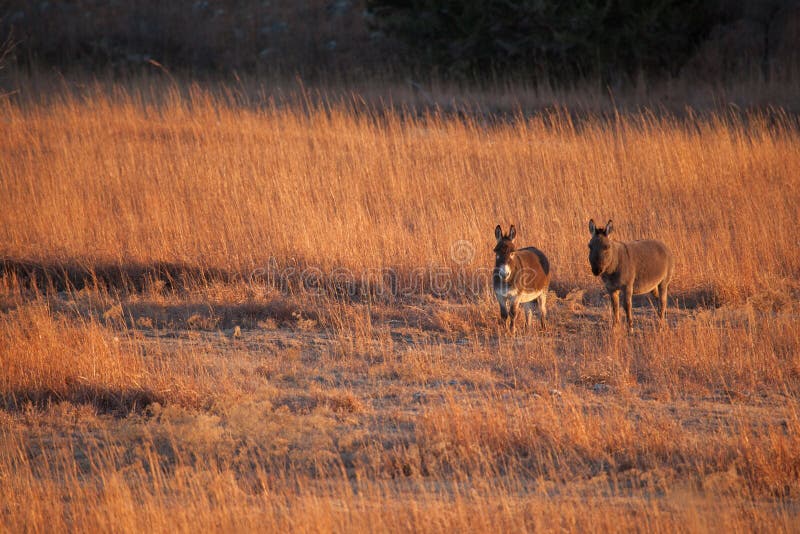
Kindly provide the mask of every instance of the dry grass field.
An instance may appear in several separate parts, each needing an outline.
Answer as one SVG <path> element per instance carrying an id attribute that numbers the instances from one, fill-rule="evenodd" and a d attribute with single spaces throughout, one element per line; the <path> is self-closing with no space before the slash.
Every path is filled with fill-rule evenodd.
<path id="1" fill-rule="evenodd" d="M 800 530 L 800 231 L 800 128 L 796 117 L 777 109 L 755 112 L 576 114 L 560 109 L 496 120 L 485 114 L 405 111 L 350 99 L 253 99 L 201 88 L 96 88 L 32 98 L 6 97 L 0 105 L 0 531 L 182 532 L 209 531 L 663 531 L 772 532 Z M 635 300 L 636 330 L 612 332 L 600 282 L 590 275 L 587 219 L 615 220 L 617 239 L 662 239 L 678 257 L 666 326 L 657 324 L 648 298 Z M 549 331 L 503 332 L 489 282 L 495 226 L 516 223 L 521 244 L 533 244 L 547 253 L 553 266 Z"/>

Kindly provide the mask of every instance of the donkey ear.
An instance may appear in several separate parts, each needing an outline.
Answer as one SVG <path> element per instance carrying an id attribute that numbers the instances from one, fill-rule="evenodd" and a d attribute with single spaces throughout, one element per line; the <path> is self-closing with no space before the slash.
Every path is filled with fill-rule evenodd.
<path id="1" fill-rule="evenodd" d="M 612 232 L 613 228 L 613 224 L 612 220 L 609 220 L 606 225 L 605 230 L 606 235 L 608 235 Z"/>
<path id="2" fill-rule="evenodd" d="M 595 235 L 596 231 L 596 227 L 595 223 L 593 219 L 590 219 L 589 224 L 589 230 L 591 235 Z"/>
<path id="3" fill-rule="evenodd" d="M 495 236 L 498 241 L 502 238 L 502 229 L 500 225 L 497 225 L 495 229 Z"/>
<path id="4" fill-rule="evenodd" d="M 515 239 L 516 235 L 516 230 L 514 225 L 511 225 L 509 232 L 509 239 L 513 241 Z"/>

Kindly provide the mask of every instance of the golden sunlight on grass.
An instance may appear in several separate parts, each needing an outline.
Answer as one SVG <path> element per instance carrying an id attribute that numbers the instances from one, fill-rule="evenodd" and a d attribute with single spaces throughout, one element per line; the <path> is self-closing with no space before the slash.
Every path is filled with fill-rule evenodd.
<path id="1" fill-rule="evenodd" d="M 800 362 L 798 220 L 800 201 L 800 131 L 795 117 L 778 110 L 751 113 L 575 115 L 560 110 L 504 120 L 473 114 L 418 113 L 302 99 L 241 105 L 229 94 L 191 87 L 179 91 L 101 90 L 0 103 L 0 457 L 0 531 L 236 532 L 241 531 L 649 531 L 793 531 L 800 522 Z M 620 239 L 651 237 L 665 241 L 678 257 L 666 324 L 656 324 L 651 302 L 636 299 L 636 330 L 611 333 L 600 282 L 589 275 L 588 218 L 614 219 Z M 497 305 L 486 284 L 497 223 L 518 225 L 521 242 L 542 248 L 553 263 L 549 329 L 510 334 L 499 328 Z"/>
<path id="2" fill-rule="evenodd" d="M 92 93 L 84 99 L 61 97 L 42 105 L 5 103 L 0 111 L 6 129 L 0 143 L 1 253 L 8 258 L 33 262 L 72 261 L 83 266 L 172 263 L 244 273 L 268 266 L 271 258 L 282 263 L 293 260 L 325 270 L 392 267 L 404 271 L 433 266 L 452 266 L 451 245 L 457 240 L 470 241 L 476 252 L 468 270 L 490 265 L 494 224 L 516 223 L 524 242 L 534 243 L 551 257 L 557 285 L 567 288 L 593 285 L 586 259 L 587 219 L 615 219 L 620 240 L 654 235 L 676 251 L 681 272 L 673 286 L 678 292 L 703 289 L 721 299 L 738 299 L 796 276 L 800 268 L 794 222 L 800 205 L 798 132 L 792 119 L 781 114 L 677 119 L 645 113 L 608 120 L 589 118 L 576 122 L 561 112 L 487 126 L 477 119 L 348 111 L 345 105 L 318 106 L 306 113 L 293 107 L 240 108 L 196 88 L 186 97 L 172 91 L 161 104 L 144 105 L 142 95 Z"/>

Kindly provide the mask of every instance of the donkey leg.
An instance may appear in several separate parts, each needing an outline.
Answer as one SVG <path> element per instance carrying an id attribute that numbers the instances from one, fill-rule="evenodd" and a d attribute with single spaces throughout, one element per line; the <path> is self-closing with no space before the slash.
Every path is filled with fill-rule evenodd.
<path id="1" fill-rule="evenodd" d="M 509 312 L 507 303 L 506 299 L 498 296 L 497 299 L 499 304 L 500 310 L 500 314 L 501 318 L 499 322 L 504 327 L 508 330 L 509 324 Z"/>
<path id="2" fill-rule="evenodd" d="M 660 299 L 660 290 L 659 292 L 660 283 L 658 287 L 657 285 L 650 293 L 656 300 L 655 305 L 656 314 L 660 316 L 660 306 L 661 308 Z M 651 305 L 654 302 L 648 298 L 648 301 Z"/>
<path id="3" fill-rule="evenodd" d="M 633 326 L 632 299 L 633 293 L 633 286 L 623 288 L 623 293 L 624 305 L 627 322 L 628 330 L 632 332 Z"/>
<path id="4" fill-rule="evenodd" d="M 530 327 L 532 323 L 533 313 L 533 302 L 528 302 L 522 305 L 525 321 L 525 325 L 526 331 Z"/>
<path id="5" fill-rule="evenodd" d="M 665 281 L 659 284 L 660 294 L 660 305 L 659 312 L 660 318 L 663 322 L 666 317 L 667 298 L 668 284 L 669 283 Z"/>
<path id="6" fill-rule="evenodd" d="M 546 305 L 547 293 L 545 289 L 538 298 L 538 303 L 540 319 L 540 323 L 543 330 L 547 329 L 546 319 L 547 313 L 547 309 Z"/>
<path id="7" fill-rule="evenodd" d="M 516 329 L 516 324 L 519 318 L 520 310 L 520 303 L 516 300 L 509 303 L 510 305 L 509 311 L 510 319 L 510 328 L 512 333 L 515 333 Z"/>
<path id="8" fill-rule="evenodd" d="M 612 317 L 612 327 L 616 327 L 619 322 L 619 290 L 609 291 L 609 297 L 611 305 Z"/>

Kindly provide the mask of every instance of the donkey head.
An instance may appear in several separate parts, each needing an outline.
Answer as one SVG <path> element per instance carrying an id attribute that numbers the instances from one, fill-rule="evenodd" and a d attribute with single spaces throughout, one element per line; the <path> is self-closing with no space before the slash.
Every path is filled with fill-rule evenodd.
<path id="1" fill-rule="evenodd" d="M 516 248 L 514 241 L 516 234 L 516 230 L 513 224 L 507 234 L 503 234 L 500 224 L 495 229 L 495 235 L 497 242 L 494 251 L 496 255 L 496 260 L 493 274 L 495 279 L 506 280 L 511 276 L 511 264 L 514 259 Z"/>
<path id="2" fill-rule="evenodd" d="M 611 240 L 607 237 L 613 231 L 612 220 L 609 220 L 605 227 L 596 227 L 592 218 L 589 222 L 589 229 L 592 237 L 589 243 L 589 260 L 593 274 L 597 276 L 605 272 L 611 263 L 613 258 L 611 247 Z"/>

